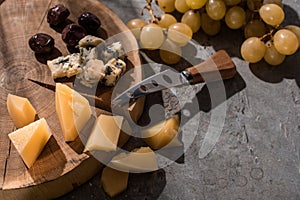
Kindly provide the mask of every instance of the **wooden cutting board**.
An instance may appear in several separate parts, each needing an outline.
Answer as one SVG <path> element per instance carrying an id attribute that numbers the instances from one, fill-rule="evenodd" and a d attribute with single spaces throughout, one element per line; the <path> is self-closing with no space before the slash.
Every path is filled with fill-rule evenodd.
<path id="1" fill-rule="evenodd" d="M 98 33 L 103 36 L 109 37 L 124 31 L 128 31 L 127 27 L 123 23 L 112 11 L 96 0 L 8 0 L 0 1 L 0 116 L 0 199 L 48 199 L 60 196 L 70 191 L 87 180 L 98 172 L 102 164 L 87 154 L 82 153 L 82 144 L 79 138 L 71 143 L 65 143 L 63 137 L 57 116 L 55 110 L 54 92 L 29 81 L 28 78 L 30 78 L 48 83 L 54 83 L 50 71 L 45 63 L 48 58 L 36 56 L 30 49 L 28 45 L 28 39 L 33 35 L 39 32 L 47 33 L 55 39 L 56 55 L 50 55 L 54 57 L 60 54 L 65 55 L 69 54 L 67 49 L 61 38 L 60 30 L 51 28 L 47 22 L 46 17 L 47 10 L 58 3 L 62 3 L 69 9 L 71 14 L 68 19 L 77 23 L 77 18 L 82 12 L 87 11 L 91 12 L 98 16 L 102 23 L 102 30 Z M 54 135 L 48 143 L 39 158 L 31 168 L 27 169 L 15 148 L 10 141 L 7 134 L 15 130 L 13 123 L 8 114 L 6 106 L 6 100 L 8 93 L 14 94 L 28 98 L 36 109 L 39 117 L 45 117 Z M 96 94 L 102 99 L 104 110 L 96 109 L 96 113 L 109 113 L 112 88 L 105 88 Z M 128 64 L 129 68 L 134 66 L 138 68 L 140 64 L 139 56 L 137 51 L 128 52 L 129 63 Z M 126 45 L 137 47 L 136 41 L 131 33 L 127 32 L 127 41 Z M 135 70 L 134 75 L 134 82 L 141 81 L 141 74 L 140 70 Z M 141 115 L 142 109 L 133 109 L 136 119 Z M 144 101 L 140 101 L 138 108 L 142 107 Z"/>

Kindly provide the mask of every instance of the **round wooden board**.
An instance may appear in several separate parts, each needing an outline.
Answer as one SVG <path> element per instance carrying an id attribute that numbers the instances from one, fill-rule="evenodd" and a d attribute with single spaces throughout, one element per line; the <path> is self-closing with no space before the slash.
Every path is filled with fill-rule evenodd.
<path id="1" fill-rule="evenodd" d="M 29 1 L 23 0 L 6 0 L 0 2 L 0 21 L 1 25 L 0 32 L 0 140 L 0 199 L 51 199 L 65 194 L 86 181 L 99 171 L 102 165 L 97 161 L 86 154 L 82 153 L 82 144 L 79 138 L 75 141 L 71 143 L 65 143 L 63 137 L 55 109 L 54 92 L 29 81 L 28 77 L 46 83 L 54 83 L 49 69 L 43 62 L 47 59 L 36 56 L 30 49 L 28 45 L 28 39 L 33 35 L 39 32 L 43 32 L 52 36 L 55 40 L 56 53 L 64 55 L 69 54 L 68 50 L 63 42 L 61 38 L 60 30 L 50 27 L 46 19 L 47 10 L 58 3 L 62 3 L 69 9 L 71 14 L 68 19 L 77 23 L 77 18 L 83 11 L 90 11 L 99 17 L 102 23 L 102 34 L 104 33 L 109 37 L 121 32 L 126 31 L 127 37 L 130 41 L 127 45 L 137 46 L 136 40 L 123 23 L 112 11 L 96 0 L 33 0 Z M 35 108 L 40 118 L 45 117 L 53 133 L 53 135 L 40 156 L 33 166 L 29 169 L 27 169 L 21 158 L 7 136 L 7 134 L 15 130 L 14 125 L 8 114 L 6 106 L 6 100 L 8 93 L 14 94 L 28 98 Z M 96 108 L 97 114 L 102 113 L 109 113 L 109 108 L 112 90 L 107 88 L 97 94 L 103 101 L 103 106 L 107 111 Z M 128 53 L 129 62 L 136 67 L 140 67 L 140 59 L 137 51 L 133 51 Z M 134 82 L 141 81 L 141 75 L 140 70 L 136 70 Z M 134 109 L 134 115 L 137 119 L 141 114 L 143 109 Z M 142 107 L 144 101 L 140 101 L 138 108 Z"/>

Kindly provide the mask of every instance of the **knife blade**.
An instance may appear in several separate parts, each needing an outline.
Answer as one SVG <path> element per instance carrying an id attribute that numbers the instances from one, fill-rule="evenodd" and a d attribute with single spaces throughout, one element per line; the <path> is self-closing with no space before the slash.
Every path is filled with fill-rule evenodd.
<path id="1" fill-rule="evenodd" d="M 112 106 L 117 106 L 121 107 L 130 102 L 130 100 L 139 98 L 140 97 L 169 88 L 180 86 L 186 84 L 195 84 L 205 82 L 211 82 L 221 80 L 229 79 L 235 76 L 236 72 L 236 67 L 234 63 L 229 56 L 225 50 L 219 50 L 209 58 L 203 62 L 197 65 L 188 68 L 181 72 L 181 73 L 168 69 L 162 72 L 153 75 L 136 84 L 128 89 L 127 89 L 112 100 Z"/>

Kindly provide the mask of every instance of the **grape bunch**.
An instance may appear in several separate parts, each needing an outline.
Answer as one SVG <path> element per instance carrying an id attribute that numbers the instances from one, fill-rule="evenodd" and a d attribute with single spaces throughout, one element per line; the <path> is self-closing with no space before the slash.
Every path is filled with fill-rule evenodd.
<path id="1" fill-rule="evenodd" d="M 269 0 L 266 4 L 259 5 L 258 12 L 255 13 L 258 15 L 257 19 L 253 19 L 246 25 L 244 30 L 246 39 L 243 43 L 241 47 L 241 54 L 243 59 L 251 63 L 256 63 L 263 59 L 269 64 L 275 66 L 281 64 L 285 59 L 287 55 L 291 55 L 295 53 L 300 46 L 300 28 L 294 25 L 290 25 L 283 27 L 280 26 L 284 20 L 285 16 L 281 1 L 274 1 Z"/>
<path id="2" fill-rule="evenodd" d="M 225 23 L 230 29 L 243 29 L 245 40 L 241 47 L 241 54 L 243 59 L 251 63 L 255 63 L 263 59 L 270 65 L 280 65 L 285 59 L 286 55 L 294 54 L 298 50 L 300 43 L 300 27 L 292 25 L 281 27 L 283 21 L 285 16 L 283 9 L 282 0 L 156 0 L 155 2 L 164 13 L 160 16 L 155 16 L 151 7 L 152 0 L 146 0 L 147 4 L 146 9 L 150 12 L 152 19 L 146 22 L 141 19 L 132 19 L 126 24 L 132 31 L 137 39 L 139 39 L 142 47 L 148 49 L 160 49 L 160 56 L 163 61 L 168 64 L 174 64 L 180 60 L 181 48 L 188 43 L 194 33 L 198 32 L 201 28 L 204 33 L 210 36 L 213 36 L 219 33 L 221 29 L 221 23 Z M 180 12 L 180 17 L 173 17 Z"/>

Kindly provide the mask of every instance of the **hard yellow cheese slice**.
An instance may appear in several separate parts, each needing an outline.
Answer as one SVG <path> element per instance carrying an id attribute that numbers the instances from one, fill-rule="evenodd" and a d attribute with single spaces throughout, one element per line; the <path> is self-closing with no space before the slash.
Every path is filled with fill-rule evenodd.
<path id="1" fill-rule="evenodd" d="M 123 119 L 123 117 L 119 116 L 113 116 L 101 114 L 97 119 L 93 128 L 90 136 L 87 142 L 85 147 L 85 151 L 97 150 L 101 150 L 109 152 L 110 151 L 116 151 L 117 146 L 119 137 L 120 135 L 120 129 L 122 125 Z"/>
<path id="2" fill-rule="evenodd" d="M 63 84 L 57 82 L 56 86 L 55 99 L 56 107 L 56 111 L 59 119 L 63 134 L 64 134 L 65 141 L 74 141 L 78 135 L 78 134 L 90 118 L 91 114 L 91 109 L 88 100 L 84 98 L 84 97 L 74 90 Z"/>
<path id="3" fill-rule="evenodd" d="M 36 112 L 34 108 L 31 104 L 27 98 L 22 97 L 10 94 L 8 94 L 7 99 L 7 107 L 9 114 L 12 119 L 14 123 L 17 128 L 20 128 L 29 124 L 35 120 Z"/>
<path id="4" fill-rule="evenodd" d="M 45 119 L 43 118 L 30 124 L 13 132 L 9 134 L 8 135 L 10 139 L 16 148 L 18 152 L 22 158 L 27 167 L 30 168 L 36 160 L 42 151 L 47 142 L 51 136 L 52 134 L 50 129 Z"/>
<path id="5" fill-rule="evenodd" d="M 113 197 L 119 194 L 125 190 L 126 190 L 128 182 L 128 176 L 129 176 L 128 172 L 124 172 L 113 169 L 109 167 L 105 167 L 103 170 L 101 177 L 101 183 L 104 190 L 110 197 Z"/>
<path id="6" fill-rule="evenodd" d="M 160 149 L 163 147 L 170 147 L 181 146 L 182 144 L 178 139 L 177 134 L 178 136 L 179 124 L 179 119 L 178 115 L 176 115 L 166 120 L 156 124 L 142 132 L 142 138 L 143 136 L 145 142 L 153 149 Z"/>
<path id="7" fill-rule="evenodd" d="M 148 147 L 143 147 L 134 150 L 128 154 L 122 153 L 116 156 L 111 160 L 111 164 L 119 170 L 125 171 L 128 172 L 147 172 L 154 171 L 158 169 L 157 159 L 155 153 Z"/>

